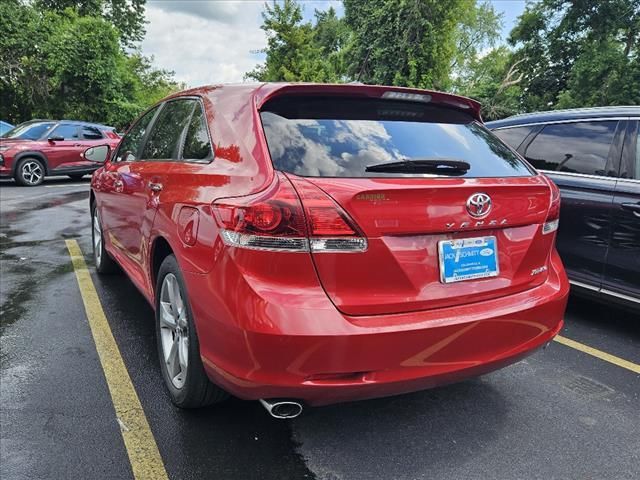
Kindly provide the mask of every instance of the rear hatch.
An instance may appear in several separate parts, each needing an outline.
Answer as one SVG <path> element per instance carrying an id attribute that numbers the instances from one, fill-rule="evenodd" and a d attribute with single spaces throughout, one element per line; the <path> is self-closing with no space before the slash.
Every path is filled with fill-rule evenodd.
<path id="1" fill-rule="evenodd" d="M 348 315 L 393 314 L 470 303 L 526 290 L 544 282 L 555 235 L 543 234 L 542 227 L 548 218 L 551 196 L 550 184 L 483 127 L 470 113 L 444 105 L 415 101 L 416 97 L 384 99 L 300 95 L 276 97 L 261 107 L 261 117 L 274 168 L 287 174 L 306 208 L 308 201 L 304 192 L 311 188 L 321 190 L 341 207 L 367 243 L 366 251 L 348 252 L 312 251 L 313 260 L 323 288 L 339 310 Z M 470 255 L 468 263 L 461 262 L 461 256 Z M 460 239 L 475 239 L 467 242 L 446 242 Z"/>

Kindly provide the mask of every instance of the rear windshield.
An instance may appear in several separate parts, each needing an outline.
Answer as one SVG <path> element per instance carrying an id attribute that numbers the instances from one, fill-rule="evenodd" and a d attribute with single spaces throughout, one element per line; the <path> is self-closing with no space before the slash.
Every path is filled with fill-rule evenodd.
<path id="1" fill-rule="evenodd" d="M 319 177 L 410 177 L 435 176 L 426 173 L 365 172 L 367 166 L 410 160 L 453 160 L 467 162 L 471 168 L 454 175 L 464 177 L 500 177 L 529 176 L 533 173 L 519 157 L 471 116 L 457 110 L 426 104 L 400 101 L 326 97 L 307 97 L 290 96 L 277 98 L 267 103 L 261 111 L 261 118 L 273 164 L 276 169 L 302 176 Z"/>

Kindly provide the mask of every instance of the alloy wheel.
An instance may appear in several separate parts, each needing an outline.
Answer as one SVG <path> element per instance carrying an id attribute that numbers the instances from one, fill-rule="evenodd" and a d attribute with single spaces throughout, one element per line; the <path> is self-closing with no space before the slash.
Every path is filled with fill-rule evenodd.
<path id="1" fill-rule="evenodd" d="M 95 207 L 93 217 L 93 241 L 94 255 L 96 266 L 100 265 L 102 258 L 102 234 L 99 216 L 97 208 Z"/>
<path id="2" fill-rule="evenodd" d="M 163 278 L 160 297 L 160 331 L 163 356 L 169 378 L 176 389 L 180 389 L 184 386 L 187 374 L 189 346 L 189 335 L 186 304 L 183 299 L 180 287 L 175 274 L 169 273 Z"/>
<path id="3" fill-rule="evenodd" d="M 27 184 L 31 185 L 35 185 L 39 183 L 42 179 L 44 174 L 42 167 L 38 162 L 32 161 L 26 161 L 22 166 L 22 177 Z"/>

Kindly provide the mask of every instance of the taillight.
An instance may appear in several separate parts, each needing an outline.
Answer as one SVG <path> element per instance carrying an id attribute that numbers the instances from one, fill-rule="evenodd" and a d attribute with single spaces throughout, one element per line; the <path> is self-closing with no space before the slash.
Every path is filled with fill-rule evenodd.
<path id="1" fill-rule="evenodd" d="M 212 208 L 216 219 L 221 229 L 221 237 L 227 245 L 243 248 L 277 251 L 308 252 L 351 252 L 367 250 L 367 240 L 359 233 L 353 222 L 343 210 L 329 197 L 316 187 L 302 179 L 295 179 L 295 188 L 283 173 L 278 172 L 276 182 L 266 191 L 253 195 L 243 197 L 222 199 L 213 203 Z"/>
<path id="2" fill-rule="evenodd" d="M 305 179 L 293 176 L 288 176 L 301 198 L 306 216 L 309 234 L 311 252 L 361 252 L 366 250 L 368 245 L 366 238 L 360 231 L 353 220 L 349 216 L 331 197 L 322 190 Z"/>
<path id="3" fill-rule="evenodd" d="M 542 234 L 548 234 L 557 230 L 559 225 L 560 208 L 561 198 L 559 189 L 551 179 L 547 179 L 551 192 L 550 206 L 544 225 L 543 223 Z"/>

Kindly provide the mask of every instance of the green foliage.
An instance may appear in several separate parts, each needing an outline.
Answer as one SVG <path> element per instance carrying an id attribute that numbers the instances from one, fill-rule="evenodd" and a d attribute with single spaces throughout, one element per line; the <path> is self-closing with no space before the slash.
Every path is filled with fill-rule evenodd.
<path id="1" fill-rule="evenodd" d="M 496 46 L 503 20 L 490 3 L 471 0 L 343 0 L 345 16 L 339 19 L 332 8 L 325 12 L 315 10 L 315 22 L 303 22 L 301 6 L 294 0 L 265 5 L 263 29 L 267 32 L 266 62 L 247 74 L 247 78 L 264 81 L 348 81 L 449 90 L 478 99 L 483 105 L 483 118 L 493 119 L 527 111 L 571 107 L 625 104 L 640 104 L 640 0 L 530 0 L 509 38 L 510 46 Z"/>
<path id="2" fill-rule="evenodd" d="M 142 40 L 145 32 L 144 25 L 145 22 L 144 17 L 146 0 L 36 0 L 34 5 L 43 10 L 48 10 L 62 13 L 68 8 L 74 9 L 82 16 L 101 16 L 115 27 L 118 31 L 123 45 L 132 46 L 134 42 Z"/>
<path id="3" fill-rule="evenodd" d="M 316 12 L 316 26 L 308 22 L 303 23 L 301 6 L 294 0 L 285 0 L 281 4 L 274 1 L 272 5 L 265 4 L 262 28 L 267 34 L 266 62 L 245 75 L 245 78 L 260 81 L 289 81 L 334 82 L 340 80 L 342 62 L 339 53 L 344 41 L 343 36 L 345 32 L 340 21 L 332 8 L 325 12 Z"/>
<path id="4" fill-rule="evenodd" d="M 502 14 L 498 14 L 490 3 L 484 2 L 473 7 L 463 9 L 462 14 L 459 18 L 456 35 L 456 46 L 454 60 L 452 66 L 453 77 L 464 77 L 471 64 L 478 61 L 478 57 L 484 50 L 495 46 L 500 37 L 500 32 L 503 26 Z"/>
<path id="5" fill-rule="evenodd" d="M 565 107 L 590 106 L 638 103 L 640 58 L 640 0 L 567 1 L 555 0 L 542 0 L 536 3 L 529 4 L 510 36 L 509 42 L 518 48 L 515 56 L 522 61 L 522 70 L 526 72 L 523 83 L 522 107 L 527 110 L 535 110 Z"/>
<path id="6" fill-rule="evenodd" d="M 455 80 L 456 92 L 473 98 L 481 102 L 483 118 L 487 121 L 506 117 L 520 112 L 520 103 L 521 89 L 519 85 L 523 75 L 519 70 L 513 54 L 507 47 L 502 46 L 492 50 L 483 56 L 477 56 L 468 61 L 465 69 Z"/>
<path id="7" fill-rule="evenodd" d="M 349 63 L 348 74 L 366 83 L 445 89 L 449 87 L 451 66 L 456 53 L 456 40 L 455 36 L 458 20 L 465 10 L 473 6 L 473 0 L 369 0 L 365 2 L 358 0 L 344 0 L 345 14 L 345 21 L 354 34 L 348 53 Z"/>
<path id="8" fill-rule="evenodd" d="M 109 21 L 101 16 L 81 15 L 78 10 L 69 8 L 62 11 L 44 9 L 41 4 L 35 5 L 24 4 L 18 1 L 9 0 L 0 4 L 0 24 L 3 34 L 0 38 L 0 117 L 16 123 L 34 118 L 68 118 L 106 123 L 123 128 L 146 107 L 180 87 L 171 78 L 171 73 L 152 68 L 151 60 L 134 51 L 127 53 L 121 45 L 121 32 Z"/>

